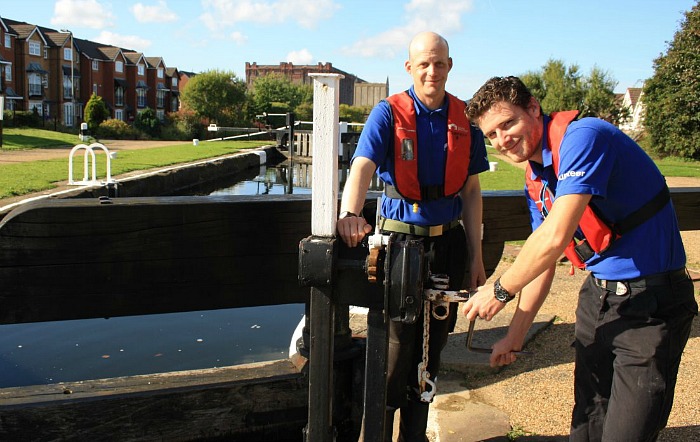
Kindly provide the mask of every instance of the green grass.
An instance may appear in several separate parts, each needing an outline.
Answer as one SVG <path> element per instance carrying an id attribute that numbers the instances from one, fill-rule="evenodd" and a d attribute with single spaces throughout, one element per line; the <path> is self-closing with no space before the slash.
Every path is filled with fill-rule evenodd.
<path id="1" fill-rule="evenodd" d="M 40 129 L 24 128 L 19 129 L 15 128 L 3 129 L 2 144 L 2 150 L 17 150 L 39 148 L 67 147 L 77 144 L 79 138 L 75 135 Z"/>
<path id="2" fill-rule="evenodd" d="M 0 199 L 56 188 L 55 183 L 68 180 L 68 167 L 69 147 L 76 145 L 76 136 L 57 133 L 46 131 L 28 129 L 26 135 L 22 129 L 20 134 L 10 134 L 15 137 L 14 149 L 28 149 L 32 147 L 31 140 L 41 140 L 41 144 L 34 147 L 66 147 L 66 158 L 9 164 L 0 164 Z M 195 147 L 190 144 L 182 144 L 148 149 L 119 151 L 116 158 L 111 161 L 111 174 L 114 176 L 134 171 L 150 169 L 225 155 L 244 149 L 258 147 L 267 143 L 259 141 L 221 141 L 217 142 L 201 142 Z M 84 150 L 80 150 L 73 158 L 73 180 L 83 179 L 84 159 Z M 96 152 L 97 179 L 106 178 L 106 161 L 103 153 L 99 148 Z M 51 140 L 52 134 L 57 135 Z"/>

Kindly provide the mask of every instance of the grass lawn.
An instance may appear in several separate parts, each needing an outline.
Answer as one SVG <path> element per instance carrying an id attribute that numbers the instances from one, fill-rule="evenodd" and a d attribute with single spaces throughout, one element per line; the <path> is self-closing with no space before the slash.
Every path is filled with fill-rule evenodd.
<path id="1" fill-rule="evenodd" d="M 269 143 L 257 140 L 258 141 L 237 141 L 203 142 L 195 148 L 189 144 L 183 144 L 138 150 L 120 151 L 116 159 L 111 161 L 111 172 L 114 176 L 134 171 L 150 169 L 225 155 L 244 149 L 257 147 Z M 68 151 L 65 158 L 10 164 L 0 164 L 0 199 L 46 190 L 56 187 L 55 183 L 68 180 Z M 12 139 L 12 146 L 8 150 L 55 147 L 69 147 L 76 144 L 77 136 L 36 129 L 9 129 L 3 132 L 3 150 L 8 138 Z M 82 180 L 84 151 L 80 151 L 73 159 L 73 179 Z M 103 154 L 99 148 L 96 152 L 97 177 L 105 178 L 106 174 L 106 162 Z"/>

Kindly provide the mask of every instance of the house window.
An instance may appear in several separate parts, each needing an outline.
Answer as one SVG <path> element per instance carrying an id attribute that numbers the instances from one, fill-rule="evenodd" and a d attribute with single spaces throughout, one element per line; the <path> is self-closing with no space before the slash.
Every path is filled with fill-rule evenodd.
<path id="1" fill-rule="evenodd" d="M 46 46 L 44 46 L 43 53 L 43 57 L 44 59 L 48 59 L 49 58 L 48 55 L 48 47 Z"/>
<path id="2" fill-rule="evenodd" d="M 117 61 L 115 64 L 115 71 L 120 73 L 123 72 L 123 62 L 121 61 Z"/>
<path id="3" fill-rule="evenodd" d="M 93 84 L 92 87 L 92 93 L 96 95 L 98 94 L 98 86 L 97 84 Z"/>
<path id="4" fill-rule="evenodd" d="M 63 105 L 64 115 L 64 125 L 68 127 L 72 127 L 74 124 L 75 115 L 74 112 L 74 107 L 72 103 L 66 103 Z"/>
<path id="5" fill-rule="evenodd" d="M 98 71 L 99 69 L 99 65 L 97 60 L 93 60 L 92 63 L 92 70 L 94 71 Z"/>
<path id="6" fill-rule="evenodd" d="M 144 89 L 138 89 L 136 90 L 137 94 L 137 106 L 140 107 L 145 107 L 146 105 L 146 90 Z"/>
<path id="7" fill-rule="evenodd" d="M 40 101 L 30 101 L 29 104 L 29 108 L 32 112 L 36 112 L 39 116 L 43 116 L 43 103 Z"/>
<path id="8" fill-rule="evenodd" d="M 161 110 L 157 110 L 156 113 L 157 118 L 162 122 L 165 120 L 165 114 L 164 110 L 160 109 Z"/>
<path id="9" fill-rule="evenodd" d="M 161 89 L 162 90 L 158 90 L 156 94 L 157 102 L 157 106 L 158 108 L 162 108 L 164 107 L 165 99 L 165 91 Z"/>
<path id="10" fill-rule="evenodd" d="M 116 109 L 115 112 L 115 119 L 122 121 L 124 121 L 124 114 L 123 110 L 119 109 Z"/>
<path id="11" fill-rule="evenodd" d="M 68 61 L 72 61 L 72 49 L 70 48 L 64 48 L 64 60 Z"/>
<path id="12" fill-rule="evenodd" d="M 115 90 L 115 105 L 119 106 L 123 106 L 124 104 L 124 89 L 121 87 L 117 87 Z"/>
<path id="13" fill-rule="evenodd" d="M 157 77 L 160 78 L 164 78 L 164 70 L 162 68 L 158 68 L 157 73 Z"/>
<path id="14" fill-rule="evenodd" d="M 42 79 L 40 75 L 35 73 L 31 73 L 28 77 L 29 87 L 29 96 L 38 96 L 42 95 Z"/>
<path id="15" fill-rule="evenodd" d="M 65 99 L 70 99 L 72 96 L 72 85 L 71 78 L 68 76 L 64 76 L 63 79 L 63 88 L 64 92 L 63 97 Z"/>
<path id="16" fill-rule="evenodd" d="M 5 79 L 7 82 L 11 82 L 12 80 L 12 65 L 10 64 L 6 65 L 5 66 Z"/>
<path id="17" fill-rule="evenodd" d="M 11 48 L 11 38 L 9 34 L 5 34 L 4 39 L 4 46 L 7 48 Z"/>
<path id="18" fill-rule="evenodd" d="M 138 67 L 138 75 L 141 76 L 145 75 L 145 66 L 143 64 L 139 64 Z"/>
<path id="19" fill-rule="evenodd" d="M 34 41 L 30 41 L 29 44 L 29 55 L 41 56 L 41 47 L 39 43 Z"/>
<path id="20" fill-rule="evenodd" d="M 178 99 L 174 97 L 172 98 L 171 99 L 171 106 L 170 108 L 172 112 L 175 112 L 179 110 L 179 108 Z"/>
<path id="21" fill-rule="evenodd" d="M 171 83 L 173 87 L 176 87 L 178 84 L 178 79 L 175 77 L 173 77 Z"/>

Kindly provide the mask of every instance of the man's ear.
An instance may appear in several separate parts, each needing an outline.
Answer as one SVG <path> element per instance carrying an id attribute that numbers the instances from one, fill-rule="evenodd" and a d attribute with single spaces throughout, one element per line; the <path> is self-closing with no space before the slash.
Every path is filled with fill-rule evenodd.
<path id="1" fill-rule="evenodd" d="M 410 74 L 411 72 L 411 64 L 410 60 L 406 60 L 404 66 L 406 72 Z"/>
<path id="2" fill-rule="evenodd" d="M 539 118 L 542 114 L 541 107 L 539 103 L 533 95 L 530 99 L 530 103 L 528 105 L 528 110 L 534 118 Z"/>
<path id="3" fill-rule="evenodd" d="M 448 72 L 451 71 L 451 70 L 453 66 L 453 61 L 451 57 L 448 57 Z"/>

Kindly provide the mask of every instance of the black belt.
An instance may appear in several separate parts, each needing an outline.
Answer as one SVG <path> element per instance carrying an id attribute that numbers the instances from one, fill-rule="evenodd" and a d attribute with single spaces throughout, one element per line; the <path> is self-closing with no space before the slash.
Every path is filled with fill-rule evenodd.
<path id="1" fill-rule="evenodd" d="M 444 224 L 431 226 L 423 226 L 406 223 L 399 221 L 380 217 L 379 224 L 380 230 L 385 231 L 430 237 L 439 236 L 460 224 L 459 219 Z"/>
<path id="2" fill-rule="evenodd" d="M 596 285 L 604 289 L 619 295 L 625 295 L 629 290 L 629 288 L 640 288 L 669 285 L 684 278 L 690 278 L 686 268 L 679 269 L 621 281 L 599 279 L 594 277 L 593 278 Z"/>

